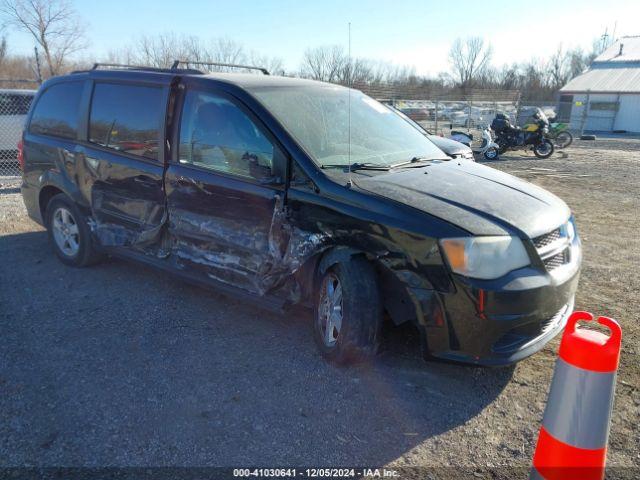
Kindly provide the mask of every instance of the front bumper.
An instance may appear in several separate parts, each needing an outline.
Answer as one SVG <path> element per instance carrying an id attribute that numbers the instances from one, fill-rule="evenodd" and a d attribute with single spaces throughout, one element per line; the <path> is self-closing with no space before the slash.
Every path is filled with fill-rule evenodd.
<path id="1" fill-rule="evenodd" d="M 565 327 L 568 318 L 573 311 L 575 294 L 578 286 L 581 260 L 580 242 L 577 236 L 571 247 L 572 262 L 549 272 L 543 265 L 536 265 L 514 271 L 497 280 L 474 280 L 454 275 L 455 292 L 438 294 L 437 302 L 431 295 L 424 299 L 430 304 L 420 308 L 424 312 L 430 312 L 426 319 L 420 323 L 430 355 L 449 360 L 482 365 L 507 365 L 527 357 L 540 350 Z M 434 316 L 440 320 L 435 322 L 428 318 Z"/>

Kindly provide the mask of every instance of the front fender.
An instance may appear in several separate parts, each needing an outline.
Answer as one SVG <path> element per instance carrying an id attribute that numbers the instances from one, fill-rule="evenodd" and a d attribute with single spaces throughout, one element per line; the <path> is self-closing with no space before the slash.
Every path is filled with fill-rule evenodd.
<path id="1" fill-rule="evenodd" d="M 361 250 L 358 250 L 354 248 L 343 246 L 336 246 L 324 253 L 318 266 L 318 271 L 323 274 L 332 266 L 338 263 L 348 261 L 352 256 L 366 253 Z"/>

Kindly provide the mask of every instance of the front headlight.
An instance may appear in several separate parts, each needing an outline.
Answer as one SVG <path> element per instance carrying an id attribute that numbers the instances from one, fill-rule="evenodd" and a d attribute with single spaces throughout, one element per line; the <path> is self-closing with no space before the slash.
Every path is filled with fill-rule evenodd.
<path id="1" fill-rule="evenodd" d="M 567 237 L 568 237 L 570 242 L 573 242 L 574 238 L 575 238 L 576 234 L 575 226 L 573 217 L 571 217 L 567 223 L 566 226 L 567 233 Z"/>
<path id="2" fill-rule="evenodd" d="M 498 278 L 513 270 L 524 267 L 530 264 L 530 259 L 520 239 L 516 237 L 506 236 L 495 236 L 491 237 L 468 237 L 441 239 L 440 244 L 452 271 L 468 277 L 482 279 L 493 279 Z"/>

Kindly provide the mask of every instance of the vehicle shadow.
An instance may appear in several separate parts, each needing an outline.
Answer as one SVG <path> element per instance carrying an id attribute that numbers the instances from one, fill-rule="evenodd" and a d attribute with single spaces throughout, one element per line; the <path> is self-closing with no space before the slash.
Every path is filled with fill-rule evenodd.
<path id="1" fill-rule="evenodd" d="M 370 364 L 344 368 L 329 365 L 320 357 L 313 343 L 308 313 L 298 309 L 285 314 L 275 314 L 185 283 L 172 276 L 132 263 L 110 259 L 92 268 L 76 269 L 62 265 L 52 254 L 43 231 L 0 237 L 0 254 L 3 258 L 0 327 L 1 382 L 0 425 L 6 434 L 4 458 L 8 463 L 40 465 L 250 466 L 324 466 L 347 465 L 376 466 L 386 464 L 420 446 L 432 456 L 431 464 L 443 458 L 436 437 L 474 419 L 499 395 L 511 379 L 513 368 L 487 369 L 424 361 L 420 357 L 418 337 L 410 328 L 385 329 L 382 353 Z"/>

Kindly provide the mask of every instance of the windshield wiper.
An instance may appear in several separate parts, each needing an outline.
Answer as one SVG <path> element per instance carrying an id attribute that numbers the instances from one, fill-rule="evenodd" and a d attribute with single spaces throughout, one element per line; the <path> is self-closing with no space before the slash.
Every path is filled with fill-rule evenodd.
<path id="1" fill-rule="evenodd" d="M 345 170 L 349 170 L 353 171 L 360 170 L 371 170 L 388 171 L 391 167 L 387 165 L 372 163 L 363 163 L 355 162 L 350 165 L 340 164 L 322 164 L 321 169 L 330 168 L 342 168 Z"/>
<path id="2" fill-rule="evenodd" d="M 392 163 L 391 168 L 404 167 L 410 168 L 415 167 L 423 167 L 422 162 L 429 162 L 436 159 L 430 157 L 416 156 L 409 161 L 393 164 Z"/>

